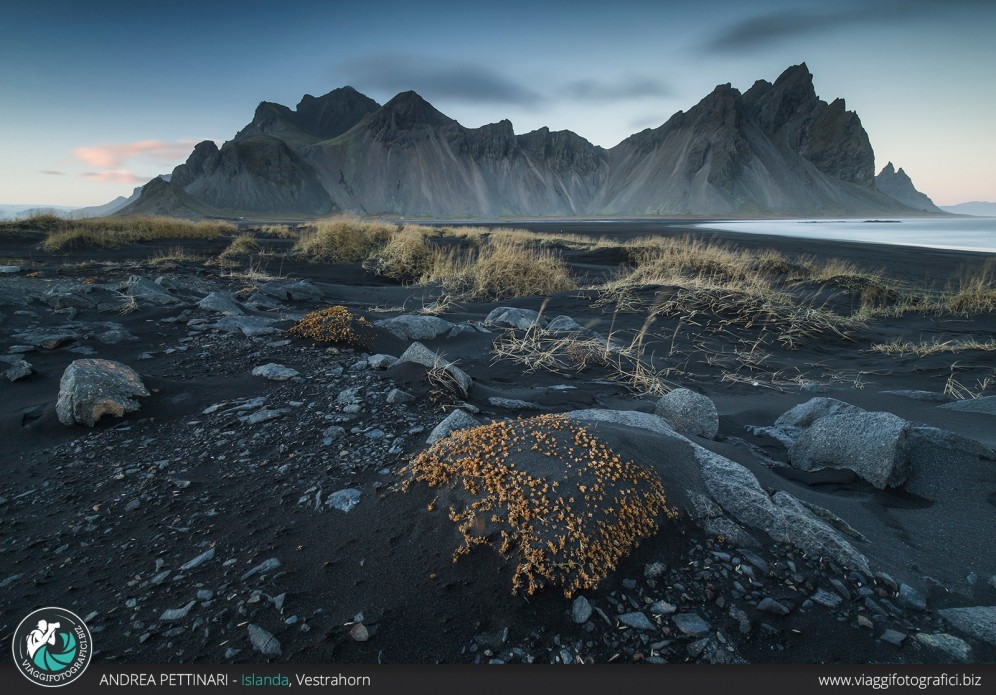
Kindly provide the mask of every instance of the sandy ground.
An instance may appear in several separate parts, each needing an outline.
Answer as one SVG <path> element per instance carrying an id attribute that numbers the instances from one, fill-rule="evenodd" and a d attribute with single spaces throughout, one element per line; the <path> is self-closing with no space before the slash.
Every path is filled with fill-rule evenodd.
<path id="1" fill-rule="evenodd" d="M 769 571 L 758 570 L 738 545 L 707 534 L 686 515 L 667 521 L 586 598 L 597 610 L 580 625 L 572 619 L 572 601 L 554 588 L 527 597 L 510 592 L 514 563 L 483 547 L 453 563 L 459 535 L 424 484 L 401 492 L 396 471 L 423 448 L 426 434 L 460 401 L 433 394 L 421 368 L 372 369 L 357 350 L 326 348 L 276 332 L 256 337 L 222 331 L 194 302 L 209 291 L 249 294 L 256 281 L 192 262 L 153 267 L 147 261 L 169 242 L 47 256 L 28 239 L 0 239 L 0 259 L 20 262 L 22 272 L 0 277 L 0 353 L 25 343 L 25 331 L 56 329 L 73 337 L 53 349 L 36 348 L 24 354 L 36 373 L 0 387 L 0 435 L 5 445 L 1 488 L 0 631 L 5 644 L 23 615 L 39 605 L 63 605 L 84 617 L 94 633 L 98 659 L 141 662 L 297 660 L 311 662 L 623 661 L 914 662 L 950 660 L 952 653 L 928 648 L 915 635 L 951 632 L 971 648 L 970 661 L 993 661 L 993 645 L 946 623 L 936 611 L 949 607 L 996 605 L 996 478 L 992 456 L 937 451 L 918 491 L 878 490 L 848 472 L 805 473 L 786 466 L 786 449 L 754 428 L 771 426 L 790 407 L 822 395 L 959 435 L 996 449 L 996 424 L 991 414 L 954 411 L 888 391 L 942 391 L 953 372 L 968 385 L 996 368 L 992 352 L 897 357 L 868 351 L 871 345 L 893 339 L 991 339 L 996 333 L 996 316 L 879 318 L 845 338 L 820 338 L 794 349 L 765 343 L 763 361 L 744 369 L 723 335 L 663 317 L 648 338 L 647 350 L 675 369 L 671 381 L 711 397 L 720 416 L 718 437 L 695 443 L 746 466 L 768 491 L 783 490 L 830 511 L 856 530 L 872 568 L 926 596 L 927 611 L 902 606 L 891 583 L 766 540 L 751 551 Z M 571 375 L 532 371 L 494 356 L 491 348 L 501 329 L 421 341 L 456 363 L 476 381 L 468 400 L 480 421 L 597 408 L 653 412 L 656 398 L 640 395 L 595 369 Z M 697 231 L 680 225 L 566 223 L 516 225 L 535 229 L 627 238 L 648 234 L 696 235 L 750 249 L 775 248 L 790 256 L 837 257 L 902 280 L 941 288 L 992 259 L 979 254 Z M 247 313 L 272 319 L 278 332 L 312 309 L 339 303 L 375 321 L 431 302 L 428 290 L 394 284 L 351 265 L 321 265 L 271 258 L 267 272 L 312 282 L 322 296 L 281 302 Z M 60 377 L 69 363 L 86 356 L 117 360 L 135 368 L 152 394 L 124 420 L 105 418 L 94 428 L 61 425 L 54 412 Z M 599 334 L 637 332 L 643 317 L 594 307 L 590 290 L 454 307 L 442 318 L 477 325 L 498 305 L 567 315 Z M 166 305 L 144 303 L 126 315 L 99 305 L 116 299 L 112 288 L 133 276 L 166 277 L 178 302 Z M 665 613 L 655 617 L 655 631 L 626 627 L 617 616 L 663 601 L 707 620 L 711 636 L 685 634 Z M 659 441 L 645 433 L 593 425 L 592 430 L 628 460 L 664 465 Z M 571 268 L 591 281 L 612 275 L 621 261 L 611 250 L 564 251 Z M 262 627 L 280 642 L 280 656 L 262 654 L 246 632 L 249 624 Z M 250 374 L 254 366 L 276 362 L 299 371 L 291 381 L 272 381 Z M 56 286 L 87 299 L 74 310 L 45 304 L 42 295 Z M 398 356 L 411 343 L 380 331 L 368 351 Z M 331 492 L 358 489 L 361 501 L 346 513 L 324 505 Z M 833 608 L 811 600 L 818 590 L 848 594 Z M 771 597 L 790 608 L 785 616 L 758 609 L 759 599 Z M 227 241 L 183 243 L 197 253 L 218 253 Z M 490 403 L 493 396 L 533 403 L 516 411 Z M 246 414 L 270 408 L 279 413 L 270 421 L 247 423 Z M 390 403 L 386 395 L 396 387 L 414 396 L 409 404 Z M 828 300 L 846 306 L 857 300 L 838 290 Z M 881 638 L 890 629 L 904 635 L 899 646 Z M 184 564 L 212 548 L 213 556 L 184 570 Z M 868 598 L 896 608 L 879 611 L 869 607 Z M 244 576 L 271 557 L 280 562 Z M 112 328 L 128 338 L 101 340 Z M 167 609 L 187 609 L 181 618 L 168 618 Z"/>

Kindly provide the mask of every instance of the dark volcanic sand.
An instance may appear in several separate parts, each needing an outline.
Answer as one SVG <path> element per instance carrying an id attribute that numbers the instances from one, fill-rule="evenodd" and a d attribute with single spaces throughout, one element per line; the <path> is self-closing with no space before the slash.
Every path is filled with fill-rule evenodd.
<path id="1" fill-rule="evenodd" d="M 442 662 L 589 659 L 600 660 L 714 660 L 715 653 L 680 633 L 666 617 L 658 634 L 617 629 L 613 617 L 662 599 L 703 617 L 751 662 L 922 662 L 947 658 L 914 642 L 914 633 L 952 632 L 971 644 L 973 661 L 993 661 L 993 647 L 944 624 L 935 611 L 948 606 L 995 605 L 996 476 L 990 458 L 942 472 L 934 499 L 876 490 L 850 476 L 817 476 L 763 464 L 756 451 L 784 462 L 784 449 L 744 428 L 769 425 L 792 406 L 821 394 L 954 432 L 996 448 L 994 416 L 941 409 L 935 404 L 883 393 L 901 388 L 941 392 L 956 362 L 960 382 L 970 385 L 996 367 L 992 352 L 900 358 L 867 351 L 870 345 L 892 339 L 993 338 L 996 322 L 992 315 L 967 319 L 929 316 L 879 319 L 844 340 L 817 340 L 796 350 L 766 344 L 767 360 L 753 375 L 759 385 L 722 379 L 734 369 L 727 358 L 706 361 L 702 348 L 722 349 L 717 336 L 696 337 L 664 318 L 655 325 L 649 349 L 681 366 L 686 375 L 674 381 L 712 397 L 720 415 L 719 436 L 699 444 L 747 466 L 768 489 L 780 489 L 833 511 L 869 540 L 859 546 L 873 566 L 927 595 L 929 611 L 899 609 L 863 628 L 857 617 L 873 617 L 859 591 L 870 586 L 875 600 L 898 604 L 894 590 L 880 580 L 857 577 L 786 546 L 767 544 L 756 551 L 772 568 L 750 585 L 742 552 L 706 535 L 685 519 L 665 523 L 659 535 L 641 545 L 598 589 L 584 594 L 597 609 L 585 626 L 572 623 L 569 600 L 552 588 L 529 598 L 510 594 L 512 566 L 484 547 L 453 564 L 458 534 L 442 512 L 426 510 L 436 493 L 418 485 L 401 494 L 392 471 L 424 447 L 425 436 L 454 403 L 433 402 L 420 369 L 356 369 L 360 354 L 275 334 L 252 338 L 211 329 L 217 317 L 192 305 L 211 289 L 234 292 L 256 283 L 192 263 L 152 268 L 146 259 L 177 244 L 168 242 L 47 257 L 28 239 L 0 239 L 0 259 L 20 259 L 24 271 L 0 278 L 0 292 L 24 297 L 29 270 L 41 284 L 94 282 L 93 297 L 112 299 L 106 286 L 136 275 L 173 278 L 184 304 L 168 307 L 141 305 L 129 315 L 85 309 L 72 316 L 39 302 L 1 305 L 0 347 L 20 344 L 13 334 L 31 327 L 74 326 L 81 338 L 65 346 L 25 354 L 37 373 L 13 384 L 0 379 L 0 430 L 5 452 L 0 490 L 0 629 L 5 645 L 22 616 L 40 605 L 62 605 L 84 617 L 94 633 L 98 659 L 134 662 L 251 662 L 265 659 L 248 642 L 247 623 L 258 624 L 280 639 L 283 660 L 315 662 Z M 520 366 L 491 359 L 495 332 L 423 341 L 459 363 L 476 381 L 471 397 L 481 420 L 592 407 L 652 411 L 654 401 L 592 375 L 523 374 Z M 700 236 L 747 248 L 776 248 L 789 255 L 834 256 L 906 280 L 943 286 L 992 258 L 979 254 L 691 230 L 678 224 L 557 222 L 516 227 L 626 238 L 655 233 Z M 135 368 L 152 392 L 139 412 L 89 428 L 60 425 L 54 411 L 60 376 L 82 347 Z M 314 281 L 324 299 L 285 302 L 276 311 L 249 313 L 282 318 L 279 329 L 311 309 L 339 303 L 374 320 L 422 307 L 431 293 L 368 275 L 358 265 L 330 266 L 269 258 L 267 272 Z M 600 332 L 638 330 L 643 317 L 591 308 L 593 292 L 567 292 L 547 298 L 546 316 L 565 314 Z M 577 271 L 592 278 L 614 273 L 620 261 L 608 251 L 564 252 Z M 523 298 L 507 302 L 459 305 L 444 319 L 478 322 L 499 304 L 539 309 L 545 298 Z M 268 423 L 244 424 L 234 407 L 259 396 L 283 414 Z M 846 583 L 851 597 L 835 609 L 802 604 L 815 588 L 832 591 L 831 577 Z M 278 383 L 250 375 L 252 368 L 272 361 L 298 370 L 301 378 Z M 360 503 L 347 513 L 314 504 L 345 487 L 361 491 Z M 96 340 L 96 322 L 117 322 L 137 339 L 111 345 Z M 487 402 L 496 395 L 536 402 L 540 409 L 512 413 Z M 655 455 L 652 442 L 638 436 L 619 444 L 630 459 Z M 381 334 L 370 351 L 399 355 L 409 343 Z M 792 609 L 785 617 L 757 611 L 760 595 L 776 598 Z M 389 404 L 384 397 L 396 385 L 417 397 L 410 405 Z M 226 241 L 182 243 L 189 252 L 217 254 Z M 242 574 L 271 557 L 281 567 L 242 580 Z M 877 639 L 889 628 L 909 635 L 900 648 Z M 349 632 L 359 612 L 371 638 L 357 642 Z M 174 622 L 161 620 L 163 611 L 194 603 L 188 614 Z M 186 572 L 178 568 L 211 547 L 215 556 Z M 643 569 L 652 562 L 666 563 L 664 576 L 647 581 Z M 335 424 L 346 432 L 325 444 L 323 432 Z M 802 374 L 812 392 L 787 379 Z M 359 386 L 355 404 L 340 392 Z M 266 243 L 280 251 L 290 243 L 276 238 Z"/>

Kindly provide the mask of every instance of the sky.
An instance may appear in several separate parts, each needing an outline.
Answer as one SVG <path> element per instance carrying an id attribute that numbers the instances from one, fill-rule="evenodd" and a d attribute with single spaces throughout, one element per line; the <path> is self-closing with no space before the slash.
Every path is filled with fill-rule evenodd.
<path id="1" fill-rule="evenodd" d="M 221 145 L 251 120 L 256 105 L 263 100 L 295 106 L 304 94 L 320 95 L 348 83 L 383 104 L 398 92 L 413 88 L 445 114 L 472 128 L 508 117 L 519 134 L 541 127 L 573 130 L 599 146 L 610 147 L 636 131 L 661 125 L 676 111 L 689 109 L 718 84 L 729 83 L 744 92 L 756 79 L 774 80 L 787 66 L 807 62 L 818 95 L 828 102 L 840 96 L 860 117 L 876 153 L 876 172 L 889 161 L 906 170 L 918 188 L 940 205 L 996 198 L 996 40 L 996 3 L 991 0 L 697 0 L 693 2 L 637 0 L 451 1 L 171 0 L 167 2 L 100 0 L 0 0 L 0 203 L 77 206 L 103 204 L 183 162 L 196 142 L 210 138 Z"/>

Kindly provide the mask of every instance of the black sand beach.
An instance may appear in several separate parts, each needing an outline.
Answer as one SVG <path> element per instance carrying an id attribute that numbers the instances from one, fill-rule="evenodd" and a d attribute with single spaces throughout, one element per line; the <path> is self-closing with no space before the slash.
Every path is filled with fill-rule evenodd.
<path id="1" fill-rule="evenodd" d="M 686 387 L 711 399 L 719 416 L 716 436 L 677 438 L 614 422 L 588 422 L 587 429 L 622 457 L 658 472 L 679 515 L 638 546 L 597 588 L 583 590 L 590 615 L 554 586 L 528 596 L 511 592 L 515 562 L 484 546 L 453 562 L 460 537 L 446 513 L 446 492 L 417 483 L 401 491 L 399 470 L 426 447 L 425 438 L 455 408 L 470 410 L 479 422 L 594 409 L 654 413 L 658 395 L 643 395 L 602 369 L 541 371 L 495 355 L 495 342 L 524 330 L 481 323 L 499 306 L 572 317 L 582 329 L 629 344 L 646 326 L 646 314 L 602 302 L 591 286 L 613 277 L 628 260 L 614 247 L 557 247 L 582 289 L 489 302 L 457 301 L 438 316 L 463 328 L 417 340 L 456 365 L 475 382 L 466 399 L 439 391 L 421 365 L 366 358 L 371 355 L 401 356 L 415 340 L 378 327 L 366 350 L 322 345 L 283 333 L 307 312 L 338 304 L 372 322 L 416 311 L 433 303 L 433 288 L 404 285 L 353 264 L 316 264 L 285 254 L 292 241 L 256 232 L 263 249 L 250 274 L 189 259 L 152 263 L 179 242 L 160 241 L 48 254 L 32 236 L 0 236 L 0 260 L 21 270 L 0 276 L 0 352 L 30 361 L 32 375 L 0 385 L 0 431 L 5 455 L 1 498 L 0 632 L 5 643 L 22 616 L 38 605 L 61 605 L 84 617 L 94 635 L 98 659 L 137 663 L 286 661 L 363 663 L 500 662 L 993 662 L 992 624 L 971 630 L 945 609 L 996 606 L 996 428 L 993 413 L 941 407 L 993 397 L 996 351 L 896 355 L 870 349 L 891 342 L 993 341 L 996 314 L 884 313 L 845 330 L 786 342 L 703 305 L 658 314 L 641 345 L 671 388 Z M 896 282 L 940 291 L 994 264 L 992 255 L 699 230 L 679 223 L 571 223 L 517 223 L 530 231 L 630 241 L 649 234 L 695 238 L 753 252 L 773 250 L 788 259 L 836 259 Z M 915 473 L 906 484 L 880 489 L 846 469 L 800 470 L 771 430 L 781 415 L 814 398 L 830 398 L 906 421 Z M 864 570 L 753 529 L 743 538 L 709 531 L 703 521 L 725 515 L 693 511 L 712 488 L 691 472 L 705 451 L 739 464 L 756 477 L 764 496 L 787 491 L 868 560 Z M 124 420 L 106 416 L 94 427 L 61 424 L 55 406 L 64 369 L 81 357 L 116 360 L 136 370 L 150 393 Z M 855 312 L 865 289 L 832 279 L 795 285 L 818 308 Z M 197 306 L 212 291 L 234 298 L 252 325 Z M 186 254 L 216 256 L 230 239 L 182 241 Z M 252 375 L 254 367 L 275 363 L 297 371 L 283 381 Z M 680 296 L 673 288 L 651 287 L 636 295 L 660 303 Z M 146 296 L 133 291 L 135 276 L 155 285 Z M 341 494 L 348 512 L 327 505 L 333 492 Z M 674 618 L 696 614 L 705 628 Z"/>

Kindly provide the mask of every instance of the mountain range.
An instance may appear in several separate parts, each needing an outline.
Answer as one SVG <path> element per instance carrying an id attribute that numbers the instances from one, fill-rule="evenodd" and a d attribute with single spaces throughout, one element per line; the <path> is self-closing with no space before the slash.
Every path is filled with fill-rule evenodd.
<path id="1" fill-rule="evenodd" d="M 570 131 L 537 130 L 516 135 L 509 120 L 469 129 L 438 111 L 414 91 L 400 93 L 383 106 L 348 86 L 319 97 L 306 95 L 295 109 L 262 101 L 251 122 L 220 148 L 212 140 L 198 143 L 185 163 L 175 168 L 171 177 L 155 179 L 116 214 L 165 214 L 188 217 L 314 217 L 341 211 L 367 215 L 449 218 L 708 215 L 759 216 L 899 215 L 938 210 L 892 163 L 876 178 L 873 149 L 857 114 L 846 109 L 842 98 L 829 103 L 818 98 L 806 63 L 788 68 L 772 83 L 760 79 L 744 93 L 722 84 L 686 112 L 679 111 L 661 126 L 636 133 L 607 150 Z"/>

